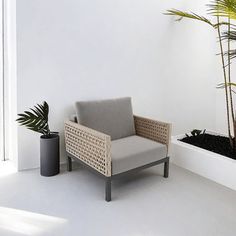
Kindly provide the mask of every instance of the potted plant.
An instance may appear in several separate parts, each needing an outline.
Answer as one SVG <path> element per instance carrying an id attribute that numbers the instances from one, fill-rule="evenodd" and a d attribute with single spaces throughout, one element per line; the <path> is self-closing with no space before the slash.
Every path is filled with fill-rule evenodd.
<path id="1" fill-rule="evenodd" d="M 233 96 L 235 92 L 233 89 L 236 84 L 232 82 L 231 67 L 232 69 L 232 61 L 236 56 L 236 50 L 232 46 L 232 41 L 236 42 L 236 31 L 235 27 L 236 13 L 236 0 L 213 0 L 207 6 L 207 11 L 211 18 L 205 17 L 192 12 L 187 12 L 174 9 L 169 10 L 164 14 L 178 17 L 177 22 L 185 18 L 205 23 L 212 29 L 216 31 L 217 37 L 217 41 L 219 45 L 223 76 L 223 82 L 216 87 L 224 89 L 225 97 L 227 124 L 228 135 L 226 136 L 218 134 L 214 132 L 208 132 L 197 130 L 193 131 L 189 134 L 185 135 L 179 135 L 172 138 L 172 162 L 180 166 L 214 181 L 236 190 L 236 122 L 235 105 Z"/>
<path id="2" fill-rule="evenodd" d="M 42 105 L 38 103 L 34 108 L 30 108 L 30 111 L 26 111 L 23 113 L 18 115 L 19 118 L 16 121 L 21 125 L 31 130 L 42 134 L 40 137 L 40 174 L 43 176 L 54 176 L 60 172 L 59 161 L 60 157 L 59 152 L 59 136 L 57 132 L 51 132 L 49 128 L 48 120 L 49 108 L 48 103 L 44 101 Z"/>
<path id="3" fill-rule="evenodd" d="M 227 120 L 228 138 L 228 142 L 227 144 L 234 154 L 234 159 L 236 159 L 236 124 L 235 109 L 233 97 L 234 92 L 232 88 L 236 85 L 231 80 L 231 63 L 232 59 L 236 57 L 236 50 L 233 50 L 232 47 L 231 42 L 236 40 L 236 33 L 234 21 L 236 20 L 236 0 L 215 0 L 206 6 L 208 7 L 207 11 L 211 16 L 215 17 L 215 22 L 205 17 L 192 12 L 186 12 L 174 9 L 167 10 L 166 15 L 171 15 L 180 17 L 176 20 L 179 21 L 185 18 L 196 20 L 204 23 L 208 25 L 217 32 L 218 41 L 219 45 L 221 60 L 223 71 L 223 83 L 219 84 L 218 87 L 224 89 L 225 93 L 226 114 Z M 212 137 L 215 139 L 220 137 Z M 219 138 L 223 140 L 223 136 Z M 223 49 L 226 48 L 226 50 Z"/>

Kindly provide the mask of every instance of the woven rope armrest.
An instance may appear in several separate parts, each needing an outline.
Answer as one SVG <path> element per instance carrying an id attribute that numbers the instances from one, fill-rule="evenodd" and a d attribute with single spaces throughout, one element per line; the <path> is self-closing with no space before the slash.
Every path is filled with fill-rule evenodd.
<path id="1" fill-rule="evenodd" d="M 74 122 L 66 121 L 65 124 L 65 133 L 66 151 L 96 170 L 97 171 L 106 176 L 111 176 L 111 138 L 107 135 Z"/>
<path id="2" fill-rule="evenodd" d="M 134 118 L 136 133 L 139 136 L 141 136 L 152 140 L 163 144 L 167 145 L 167 149 L 169 150 L 171 134 L 171 124 L 163 122 L 157 121 L 150 119 L 142 117 L 136 116 L 134 116 Z"/>

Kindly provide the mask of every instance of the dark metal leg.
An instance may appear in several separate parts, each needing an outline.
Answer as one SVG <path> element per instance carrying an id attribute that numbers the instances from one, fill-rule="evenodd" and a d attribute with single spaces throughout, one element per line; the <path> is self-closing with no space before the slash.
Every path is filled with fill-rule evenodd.
<path id="1" fill-rule="evenodd" d="M 72 171 L 72 161 L 71 157 L 68 156 L 67 159 L 67 169 L 69 172 Z"/>
<path id="2" fill-rule="evenodd" d="M 167 178 L 169 177 L 169 158 L 168 161 L 167 160 L 164 164 L 164 177 Z"/>
<path id="3" fill-rule="evenodd" d="M 105 189 L 106 187 L 105 196 L 106 194 L 105 199 L 107 202 L 111 201 L 111 177 L 107 177 L 106 180 L 106 186 Z"/>

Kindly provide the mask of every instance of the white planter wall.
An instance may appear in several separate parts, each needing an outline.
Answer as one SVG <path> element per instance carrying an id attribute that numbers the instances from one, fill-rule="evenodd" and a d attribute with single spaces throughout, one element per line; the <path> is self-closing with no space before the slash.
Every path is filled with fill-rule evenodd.
<path id="1" fill-rule="evenodd" d="M 183 142 L 178 141 L 179 138 L 184 137 L 180 135 L 181 136 L 176 136 L 172 138 L 171 161 L 175 164 L 179 166 L 189 170 L 193 172 L 216 182 L 232 189 L 236 190 L 236 160 L 231 159 L 221 155 L 205 150 Z"/>

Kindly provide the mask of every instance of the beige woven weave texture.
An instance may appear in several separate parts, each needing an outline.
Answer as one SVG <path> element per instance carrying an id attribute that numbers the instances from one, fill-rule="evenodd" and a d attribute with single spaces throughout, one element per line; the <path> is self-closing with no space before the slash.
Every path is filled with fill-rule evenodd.
<path id="1" fill-rule="evenodd" d="M 66 121 L 65 124 L 65 133 L 66 151 L 107 177 L 111 176 L 111 137 L 107 135 L 74 122 Z M 168 149 L 169 148 L 171 132 L 171 125 L 167 123 L 156 121 L 142 117 L 134 116 L 135 126 L 137 136 L 138 135 L 166 145 Z"/>
<path id="2" fill-rule="evenodd" d="M 66 151 L 84 162 L 88 165 L 95 169 L 99 172 L 106 176 L 111 176 L 111 156 L 110 152 L 111 146 L 111 140 L 110 136 L 104 134 L 76 123 L 70 121 L 66 121 L 65 126 L 65 131 Z"/>
<path id="3" fill-rule="evenodd" d="M 169 123 L 162 122 L 142 117 L 136 116 L 134 116 L 135 125 L 136 133 L 137 135 L 166 145 L 168 150 L 169 150 L 171 135 L 171 124 Z"/>

